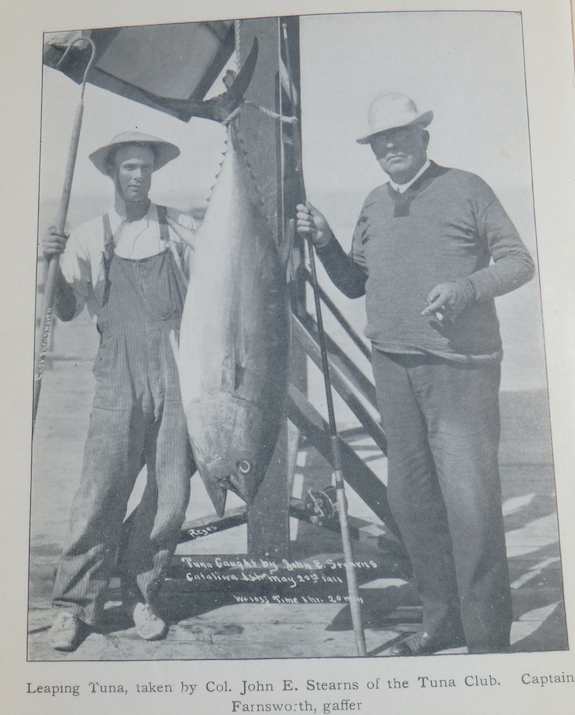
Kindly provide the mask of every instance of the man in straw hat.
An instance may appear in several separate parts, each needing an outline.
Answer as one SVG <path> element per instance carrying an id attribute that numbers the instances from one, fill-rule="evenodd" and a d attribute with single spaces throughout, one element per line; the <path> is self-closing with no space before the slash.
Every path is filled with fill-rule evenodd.
<path id="1" fill-rule="evenodd" d="M 189 481 L 193 468 L 170 334 L 178 332 L 186 289 L 186 273 L 195 225 L 190 216 L 153 204 L 148 197 L 153 173 L 177 157 L 181 151 L 169 142 L 137 132 L 125 132 L 89 156 L 96 168 L 114 181 L 115 205 L 109 212 L 80 226 L 70 237 L 56 235 L 52 229 L 43 241 L 44 256 L 61 254 L 55 312 L 64 321 L 71 320 L 86 306 L 96 317 L 101 340 L 94 370 L 97 382 L 79 488 L 73 501 L 69 532 L 56 577 L 52 602 L 59 612 L 48 637 L 52 648 L 63 651 L 74 650 L 98 623 L 103 610 L 107 588 L 116 561 L 127 503 L 140 470 L 147 465 L 147 483 L 131 528 L 127 545 L 121 551 L 122 597 L 133 618 L 138 635 L 149 641 L 165 637 L 168 627 L 158 612 L 157 595 L 174 550 L 189 498 Z"/>
<path id="2" fill-rule="evenodd" d="M 390 181 L 371 192 L 361 210 L 349 256 L 344 253 L 323 215 L 310 204 L 298 206 L 298 231 L 310 235 L 333 282 L 350 298 L 366 294 L 367 334 L 373 345 L 373 367 L 379 407 L 388 442 L 388 498 L 412 564 L 414 577 L 423 606 L 423 629 L 396 644 L 389 653 L 396 656 L 423 655 L 466 644 L 470 652 L 499 652 L 508 648 L 512 615 L 498 468 L 499 416 L 498 396 L 502 350 L 494 297 L 516 289 L 533 277 L 533 261 L 493 191 L 475 174 L 439 166 L 426 157 L 432 111 L 420 113 L 411 99 L 399 93 L 376 97 L 369 110 L 369 131 L 356 141 L 369 145 Z"/>

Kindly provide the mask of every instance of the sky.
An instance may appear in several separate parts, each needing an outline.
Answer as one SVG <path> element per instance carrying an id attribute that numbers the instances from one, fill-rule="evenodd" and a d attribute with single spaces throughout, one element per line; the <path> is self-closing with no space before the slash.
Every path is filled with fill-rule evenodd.
<path id="1" fill-rule="evenodd" d="M 353 227 L 366 194 L 386 179 L 368 147 L 358 145 L 355 139 L 367 131 L 367 112 L 372 99 L 391 90 L 410 95 L 421 111 L 433 110 L 429 156 L 439 163 L 477 173 L 493 187 L 532 253 L 536 250 L 531 181 L 527 104 L 523 60 L 521 15 L 508 12 L 400 12 L 301 17 L 302 129 L 305 179 L 308 196 L 326 215 L 345 248 L 349 247 Z M 111 182 L 95 170 L 87 155 L 122 131 L 134 129 L 168 139 L 181 147 L 181 157 L 154 175 L 152 199 L 185 210 L 204 204 L 214 185 L 227 134 L 222 126 L 208 120 L 193 118 L 188 124 L 88 84 L 85 95 L 85 113 L 70 207 L 71 225 L 107 209 L 112 199 Z M 504 369 L 504 384 L 513 389 L 544 386 L 544 362 L 538 286 L 537 281 L 497 301 L 510 365 Z M 41 199 L 56 200 L 61 190 L 71 128 L 79 93 L 78 86 L 59 72 L 44 67 L 41 169 Z M 365 323 L 361 305 L 346 305 L 355 321 Z M 220 93 L 224 87 L 218 79 L 210 93 Z M 92 215 L 85 215 L 88 204 Z"/>
<path id="2" fill-rule="evenodd" d="M 429 157 L 440 164 L 470 171 L 483 177 L 497 194 L 531 252 L 536 252 L 526 89 L 520 14 L 503 12 L 401 12 L 305 17 L 301 22 L 302 123 L 306 188 L 309 198 L 326 216 L 346 251 L 350 247 L 354 224 L 367 193 L 386 180 L 369 147 L 354 141 L 367 132 L 367 109 L 376 96 L 392 91 L 410 95 L 421 112 L 432 109 L 435 117 L 428 128 L 430 134 Z M 505 354 L 502 370 L 502 389 L 531 389 L 545 387 L 545 362 L 538 279 L 497 301 Z M 362 305 L 348 301 L 347 313 L 355 324 L 365 324 Z"/>
<path id="3" fill-rule="evenodd" d="M 477 173 L 489 183 L 523 229 L 524 240 L 532 244 L 533 230 L 529 149 L 520 15 L 513 13 L 444 13 L 420 12 L 319 16 L 306 18 L 302 23 L 303 124 L 308 192 L 328 186 L 345 193 L 351 189 L 363 197 L 385 178 L 367 146 L 359 146 L 354 140 L 367 131 L 367 114 L 370 103 L 377 95 L 392 91 L 409 95 L 421 111 L 434 110 L 434 120 L 428 128 L 431 135 L 429 154 L 438 163 Z M 527 205 L 516 205 L 518 192 L 527 192 Z"/>
<path id="4" fill-rule="evenodd" d="M 369 148 L 357 146 L 354 139 L 366 130 L 367 111 L 372 98 L 386 91 L 399 91 L 412 97 L 421 111 L 432 109 L 436 115 L 431 127 L 430 153 L 438 162 L 478 173 L 499 192 L 531 186 L 520 14 L 496 12 L 403 12 L 301 17 L 301 60 L 304 150 L 307 185 L 327 187 L 332 191 L 351 191 L 364 195 L 383 178 L 379 168 L 372 159 Z M 136 129 L 165 137 L 181 146 L 182 158 L 168 171 L 155 177 L 163 192 L 163 184 L 176 185 L 181 194 L 210 193 L 225 138 L 224 128 L 208 120 L 193 118 L 188 124 L 89 84 L 86 90 L 84 119 L 75 180 L 75 192 L 106 191 L 108 181 L 98 176 L 86 156 L 121 131 Z M 43 186 L 56 195 L 65 164 L 69 134 L 79 94 L 78 86 L 60 73 L 47 67 L 44 72 L 42 174 Z M 217 79 L 211 94 L 221 92 L 224 86 Z"/>
<path id="5" fill-rule="evenodd" d="M 88 195 L 102 198 L 105 206 L 110 203 L 113 192 L 111 181 L 96 170 L 88 158 L 90 153 L 111 141 L 113 137 L 124 131 L 135 130 L 162 138 L 176 144 L 182 150 L 179 159 L 154 176 L 153 192 L 159 202 L 187 210 L 191 205 L 205 203 L 215 180 L 225 147 L 226 131 L 221 125 L 208 120 L 193 118 L 187 123 L 92 85 L 88 84 L 85 91 L 83 121 L 72 190 L 71 209 L 75 198 Z M 58 71 L 45 67 L 43 82 L 41 177 L 41 197 L 50 200 L 59 197 L 62 187 L 70 136 L 75 112 L 80 96 L 80 87 Z M 213 94 L 217 94 L 224 90 L 223 84 L 216 83 Z"/>

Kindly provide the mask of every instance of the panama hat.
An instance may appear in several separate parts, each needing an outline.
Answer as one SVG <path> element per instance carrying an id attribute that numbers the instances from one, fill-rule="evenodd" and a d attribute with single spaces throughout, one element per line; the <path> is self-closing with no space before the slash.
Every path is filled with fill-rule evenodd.
<path id="1" fill-rule="evenodd" d="M 120 134 L 113 138 L 111 142 L 92 153 L 89 157 L 92 162 L 100 172 L 107 176 L 109 175 L 109 160 L 110 154 L 120 146 L 127 144 L 140 144 L 151 147 L 154 152 L 155 158 L 153 171 L 156 171 L 164 166 L 169 162 L 179 156 L 180 150 L 177 146 L 153 136 L 133 131 L 129 131 Z"/>
<path id="2" fill-rule="evenodd" d="M 376 97 L 370 106 L 368 116 L 369 132 L 356 140 L 361 144 L 367 144 L 375 134 L 391 129 L 419 123 L 422 127 L 428 126 L 434 117 L 431 110 L 419 114 L 415 103 L 409 97 L 396 93 L 390 93 Z"/>

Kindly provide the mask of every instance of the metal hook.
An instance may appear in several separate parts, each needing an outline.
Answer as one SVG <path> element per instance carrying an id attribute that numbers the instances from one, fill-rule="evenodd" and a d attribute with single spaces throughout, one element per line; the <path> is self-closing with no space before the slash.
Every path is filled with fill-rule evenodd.
<path id="1" fill-rule="evenodd" d="M 84 72 L 81 84 L 81 98 L 83 96 L 88 74 L 94 64 L 96 56 L 96 47 L 94 42 L 91 38 L 83 37 L 79 37 L 69 44 L 61 58 L 55 66 L 55 69 L 58 69 L 70 51 L 73 46 L 81 42 L 89 44 L 91 48 L 91 54 L 90 59 Z"/>

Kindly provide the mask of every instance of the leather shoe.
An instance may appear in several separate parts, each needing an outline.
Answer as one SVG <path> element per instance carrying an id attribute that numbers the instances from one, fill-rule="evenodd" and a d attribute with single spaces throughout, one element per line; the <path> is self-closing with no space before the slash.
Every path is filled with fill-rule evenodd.
<path id="1" fill-rule="evenodd" d="M 392 647 L 389 651 L 389 655 L 394 656 L 417 656 L 431 654 L 440 651 L 465 645 L 464 639 L 455 637 L 447 638 L 441 635 L 431 635 L 424 631 L 418 631 Z"/>

